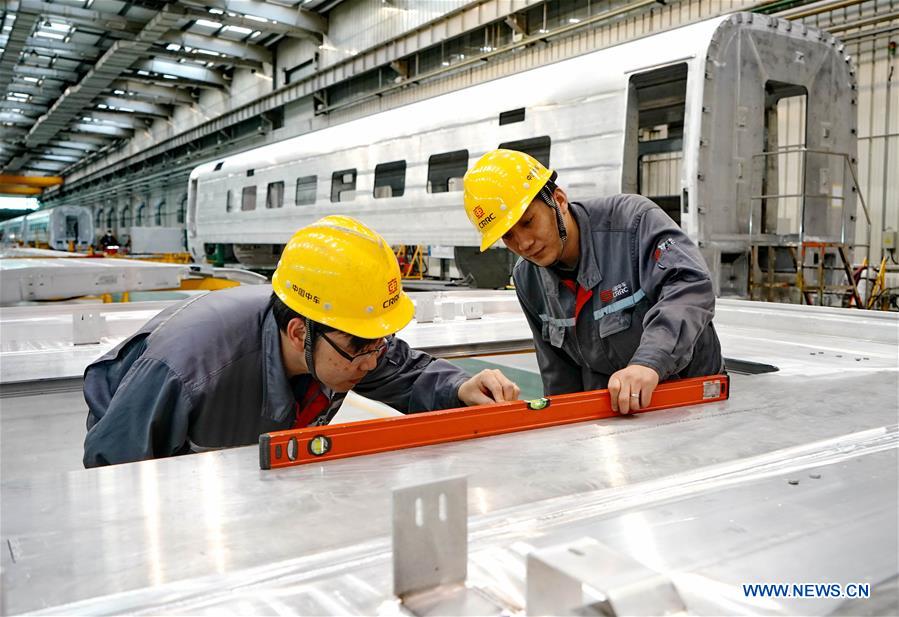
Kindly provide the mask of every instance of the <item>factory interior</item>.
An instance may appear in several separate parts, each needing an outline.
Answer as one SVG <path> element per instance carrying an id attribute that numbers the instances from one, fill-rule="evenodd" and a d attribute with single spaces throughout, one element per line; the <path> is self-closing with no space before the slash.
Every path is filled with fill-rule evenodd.
<path id="1" fill-rule="evenodd" d="M 899 155 L 899 0 L 4 0 L 0 13 L 0 615 L 376 615 L 380 616 L 671 615 L 899 615 Z"/>

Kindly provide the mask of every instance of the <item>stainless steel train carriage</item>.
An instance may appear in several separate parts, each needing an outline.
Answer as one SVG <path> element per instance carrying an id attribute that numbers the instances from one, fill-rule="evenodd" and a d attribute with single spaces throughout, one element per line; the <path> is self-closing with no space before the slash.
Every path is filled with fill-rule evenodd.
<path id="1" fill-rule="evenodd" d="M 486 151 L 499 146 L 527 151 L 559 172 L 559 181 L 573 200 L 627 191 L 651 196 L 702 248 L 721 294 L 746 294 L 751 245 L 759 242 L 782 247 L 803 239 L 853 243 L 856 206 L 850 170 L 856 152 L 854 75 L 850 60 L 833 36 L 801 24 L 755 14 L 739 13 L 703 21 L 351 121 L 199 166 L 190 175 L 187 220 L 189 245 L 197 258 L 215 245 L 228 245 L 245 266 L 273 266 L 282 246 L 296 228 L 331 212 L 356 216 L 383 234 L 390 243 L 455 247 L 457 262 L 476 272 L 491 262 L 490 255 L 506 261 L 502 250 L 472 260 L 478 240 L 461 207 L 461 179 L 468 167 Z M 806 126 L 803 143 L 785 144 L 780 127 L 789 113 Z M 792 180 L 789 157 L 799 157 Z"/>
<path id="2" fill-rule="evenodd" d="M 59 250 L 68 250 L 70 245 L 77 249 L 85 249 L 94 242 L 95 233 L 91 209 L 87 207 L 69 205 L 39 210 L 0 223 L 0 243 L 9 246 L 26 246 Z"/>

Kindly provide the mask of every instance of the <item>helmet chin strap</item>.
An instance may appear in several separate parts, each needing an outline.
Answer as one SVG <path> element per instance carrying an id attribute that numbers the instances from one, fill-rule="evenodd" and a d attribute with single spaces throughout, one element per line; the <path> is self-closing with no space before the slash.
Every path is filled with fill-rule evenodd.
<path id="1" fill-rule="evenodd" d="M 567 228 L 566 228 L 560 207 L 553 194 L 553 192 L 548 186 L 544 186 L 541 190 L 539 195 L 544 202 L 553 209 L 555 214 L 558 230 L 560 242 L 560 247 L 559 258 L 549 267 L 554 267 L 560 264 L 560 261 L 565 244 L 568 238 Z"/>
<path id="2" fill-rule="evenodd" d="M 314 322 L 308 318 L 304 318 L 305 326 L 304 349 L 306 366 L 312 378 L 318 381 L 314 368 L 313 357 L 313 351 L 316 335 Z"/>

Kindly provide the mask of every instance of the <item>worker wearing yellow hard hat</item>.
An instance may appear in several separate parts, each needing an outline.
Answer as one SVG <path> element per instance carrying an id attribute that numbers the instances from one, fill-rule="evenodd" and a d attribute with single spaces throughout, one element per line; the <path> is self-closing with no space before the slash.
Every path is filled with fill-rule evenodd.
<path id="1" fill-rule="evenodd" d="M 719 341 L 712 322 L 716 298 L 707 266 L 696 245 L 664 211 L 644 196 L 623 194 L 574 202 L 557 183 L 558 174 L 527 153 L 498 148 L 483 155 L 464 177 L 464 207 L 469 220 L 480 235 L 482 252 L 500 241 L 521 258 L 512 272 L 516 291 L 534 337 L 545 393 L 550 394 L 609 388 L 614 408 L 624 414 L 647 406 L 658 383 L 665 379 L 713 374 L 725 370 Z"/>
<path id="2" fill-rule="evenodd" d="M 329 423 L 350 389 L 407 413 L 518 399 L 519 389 L 498 370 L 485 370 L 472 377 L 450 363 L 411 348 L 394 335 L 413 319 L 414 306 L 403 290 L 397 259 L 382 237 L 361 223 L 345 216 L 329 216 L 297 231 L 284 248 L 271 285 L 236 287 L 193 298 L 163 311 L 128 339 L 86 369 L 83 389 L 89 409 L 84 465 L 88 467 L 257 443 L 260 433 Z"/>

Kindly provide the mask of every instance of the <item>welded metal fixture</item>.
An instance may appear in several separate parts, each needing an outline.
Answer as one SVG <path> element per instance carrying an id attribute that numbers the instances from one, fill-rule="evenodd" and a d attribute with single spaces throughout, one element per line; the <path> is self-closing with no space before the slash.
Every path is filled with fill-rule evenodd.
<path id="1" fill-rule="evenodd" d="M 686 614 L 686 608 L 676 589 L 669 578 L 656 572 L 629 556 L 613 550 L 592 538 L 585 537 L 575 541 L 531 552 L 527 557 L 527 614 L 531 616 L 552 615 L 602 615 L 606 617 L 616 617 L 620 615 L 640 616 Z M 586 595 L 598 596 L 586 601 Z"/>
<path id="2" fill-rule="evenodd" d="M 693 24 L 495 80 L 201 165 L 191 173 L 187 214 L 188 240 L 194 256 L 201 257 L 207 245 L 230 244 L 240 259 L 255 266 L 273 265 L 292 230 L 334 210 L 357 217 L 382 233 L 390 243 L 453 246 L 458 258 L 475 247 L 479 239 L 461 210 L 461 177 L 483 152 L 501 146 L 527 151 L 559 172 L 559 182 L 574 200 L 622 192 L 638 192 L 651 196 L 697 242 L 712 271 L 718 292 L 741 295 L 747 292 L 752 196 L 762 194 L 751 186 L 753 156 L 783 146 L 767 128 L 777 117 L 777 103 L 784 97 L 803 96 L 806 101 L 807 149 L 856 155 L 853 67 L 836 39 L 823 31 L 771 17 L 740 13 Z M 843 177 L 842 158 L 809 156 L 806 193 L 836 195 Z M 855 193 L 843 194 L 845 218 L 827 215 L 821 200 L 808 204 L 806 218 L 822 221 L 828 232 L 854 238 Z M 481 264 L 506 258 L 498 251 L 479 259 Z M 674 181 L 659 181 L 667 172 Z"/>
<path id="3" fill-rule="evenodd" d="M 394 594 L 413 615 L 484 615 L 501 613 L 503 607 L 481 591 L 466 585 L 468 566 L 468 494 L 466 477 L 458 477 L 394 489 L 393 494 L 393 570 Z"/>

